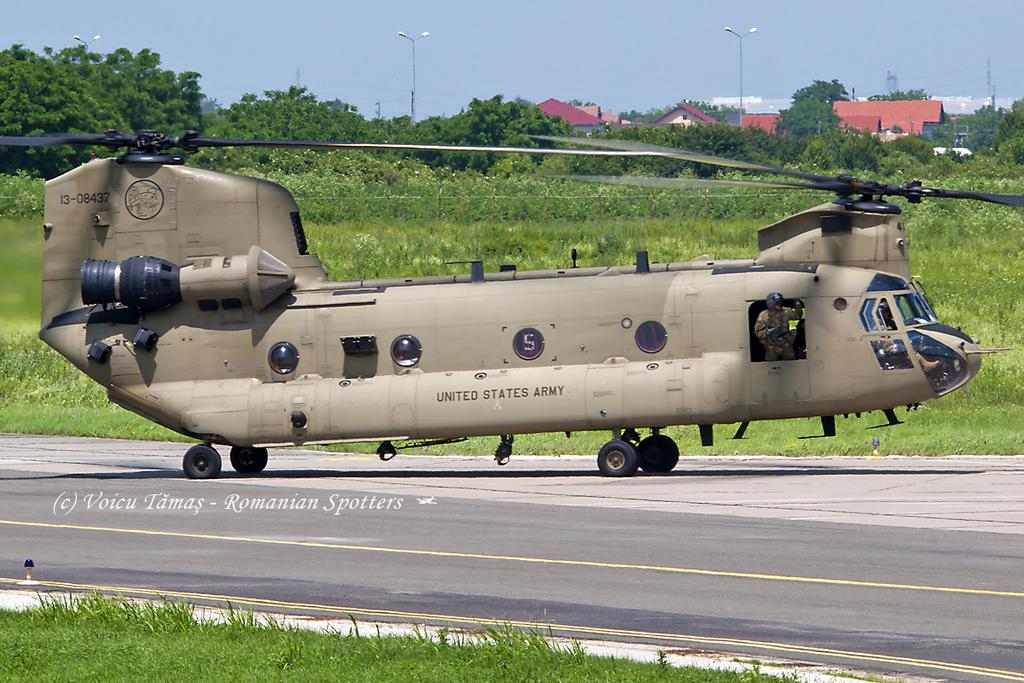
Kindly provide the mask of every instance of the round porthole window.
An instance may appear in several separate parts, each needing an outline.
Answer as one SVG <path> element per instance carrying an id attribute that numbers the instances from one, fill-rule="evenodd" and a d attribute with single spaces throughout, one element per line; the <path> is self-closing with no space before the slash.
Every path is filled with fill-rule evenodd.
<path id="1" fill-rule="evenodd" d="M 420 359 L 422 354 L 422 347 L 419 341 L 415 336 L 409 335 L 403 335 L 396 338 L 391 345 L 391 355 L 394 363 L 403 367 L 410 367 L 416 365 Z"/>
<path id="2" fill-rule="evenodd" d="M 656 353 L 661 351 L 665 346 L 667 342 L 667 332 L 664 326 L 660 323 L 656 321 L 646 321 L 637 327 L 635 335 L 635 340 L 638 347 L 643 351 L 647 353 Z"/>
<path id="3" fill-rule="evenodd" d="M 273 346 L 268 354 L 268 362 L 272 370 L 279 374 L 287 374 L 292 372 L 296 369 L 300 359 L 299 353 L 295 346 L 288 342 L 279 342 Z"/>
<path id="4" fill-rule="evenodd" d="M 544 349 L 544 338 L 541 332 L 534 328 L 524 328 L 517 332 L 513 341 L 513 347 L 517 356 L 524 360 L 531 361 L 540 357 Z"/>

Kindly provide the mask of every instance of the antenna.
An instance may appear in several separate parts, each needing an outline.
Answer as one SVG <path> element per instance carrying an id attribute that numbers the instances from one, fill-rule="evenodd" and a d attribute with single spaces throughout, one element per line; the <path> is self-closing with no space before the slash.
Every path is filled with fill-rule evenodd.
<path id="1" fill-rule="evenodd" d="M 986 94 L 988 94 L 990 99 L 990 105 L 994 110 L 995 106 L 994 88 L 993 88 L 991 72 L 991 61 L 990 57 L 986 59 L 986 71 L 987 81 Z"/>
<path id="2" fill-rule="evenodd" d="M 886 81 L 886 88 L 889 94 L 893 94 L 899 90 L 899 84 L 897 74 L 894 72 L 887 70 Z"/>

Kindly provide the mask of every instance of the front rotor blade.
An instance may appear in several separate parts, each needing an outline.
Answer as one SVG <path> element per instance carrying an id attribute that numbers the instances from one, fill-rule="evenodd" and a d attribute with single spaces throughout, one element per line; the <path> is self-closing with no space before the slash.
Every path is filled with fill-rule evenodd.
<path id="1" fill-rule="evenodd" d="M 836 180 L 831 176 L 826 176 L 720 157 L 702 153 L 624 140 L 579 138 L 556 136 L 531 136 L 535 139 L 561 143 L 597 147 L 629 153 L 643 151 L 651 155 L 744 170 L 780 175 L 815 181 Z"/>
<path id="2" fill-rule="evenodd" d="M 792 183 L 781 181 L 757 181 L 685 178 L 664 178 L 641 176 L 568 175 L 567 175 L 551 176 L 552 177 L 569 180 L 591 183 L 643 187 L 671 190 L 676 189 L 699 189 L 711 187 L 729 187 L 736 188 L 740 187 L 770 189 L 822 189 L 815 186 L 801 183 Z"/>
<path id="3" fill-rule="evenodd" d="M 930 188 L 920 188 L 920 196 L 927 198 L 933 197 L 971 199 L 983 201 L 1002 205 L 1018 207 L 1024 207 L 1024 195 L 1011 195 L 973 192 L 966 191 L 946 190 Z"/>

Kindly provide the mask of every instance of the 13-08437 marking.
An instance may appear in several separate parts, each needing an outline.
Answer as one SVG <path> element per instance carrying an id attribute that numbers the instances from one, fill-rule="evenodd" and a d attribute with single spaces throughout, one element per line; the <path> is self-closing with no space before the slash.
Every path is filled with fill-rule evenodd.
<path id="1" fill-rule="evenodd" d="M 59 196 L 60 205 L 70 205 L 71 203 L 82 204 L 106 203 L 109 200 L 110 192 L 95 192 L 91 193 L 65 194 Z"/>

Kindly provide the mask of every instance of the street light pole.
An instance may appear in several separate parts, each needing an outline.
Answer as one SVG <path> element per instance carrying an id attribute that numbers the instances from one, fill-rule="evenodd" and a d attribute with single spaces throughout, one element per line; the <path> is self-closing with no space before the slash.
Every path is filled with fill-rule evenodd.
<path id="1" fill-rule="evenodd" d="M 92 43 L 98 41 L 102 36 L 98 34 L 93 36 L 91 40 L 87 41 L 82 38 L 78 35 L 74 35 L 73 39 L 81 44 L 88 49 Z"/>
<path id="2" fill-rule="evenodd" d="M 416 123 L 415 106 L 416 78 L 416 41 L 427 37 L 431 34 L 428 32 L 424 32 L 415 37 L 411 37 L 401 30 L 397 35 L 410 41 L 412 48 L 412 73 L 411 108 L 411 122 Z"/>
<path id="3" fill-rule="evenodd" d="M 740 127 L 742 127 L 742 120 L 744 111 L 743 100 L 743 37 L 756 33 L 759 30 L 755 27 L 750 28 L 747 32 L 740 34 L 727 25 L 723 30 L 734 35 L 739 39 L 739 57 L 740 79 Z"/>

